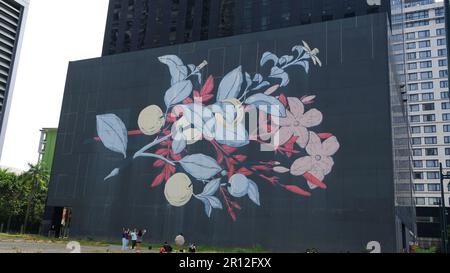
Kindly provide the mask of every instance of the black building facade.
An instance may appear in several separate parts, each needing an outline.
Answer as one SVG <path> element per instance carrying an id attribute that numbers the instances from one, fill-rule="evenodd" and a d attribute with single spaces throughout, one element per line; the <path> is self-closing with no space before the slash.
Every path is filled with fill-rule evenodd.
<path id="1" fill-rule="evenodd" d="M 218 0 L 110 0 L 103 50 L 103 55 L 110 55 L 118 53 L 185 43 L 255 32 L 321 22 L 388 11 L 390 6 L 390 0 L 380 0 L 381 5 L 376 4 L 377 1 L 354 0 Z"/>
<path id="2" fill-rule="evenodd" d="M 415 219 L 412 195 L 408 130 L 398 81 L 396 76 L 394 55 L 389 46 L 392 32 L 387 11 L 362 15 L 297 26 L 144 50 L 70 63 L 67 78 L 48 198 L 48 226 L 61 227 L 72 237 L 88 237 L 115 239 L 123 226 L 148 229 L 152 242 L 171 241 L 179 232 L 183 232 L 187 240 L 202 245 L 230 247 L 260 247 L 273 251 L 302 251 L 313 247 L 322 252 L 364 252 L 371 245 L 381 245 L 381 252 L 399 252 L 407 248 L 415 233 Z M 254 138 L 253 131 L 243 121 L 254 108 L 260 109 L 259 118 L 264 117 L 264 105 L 276 105 L 270 114 L 279 118 L 280 149 L 268 149 L 270 142 L 259 134 Z M 239 128 L 232 138 L 222 137 L 217 129 L 230 122 Z M 204 104 L 200 126 L 190 116 L 199 104 Z M 233 115 L 220 114 L 226 104 L 233 106 Z M 186 122 L 190 125 L 189 134 L 182 128 Z M 258 127 L 264 127 L 267 120 L 258 121 Z"/>

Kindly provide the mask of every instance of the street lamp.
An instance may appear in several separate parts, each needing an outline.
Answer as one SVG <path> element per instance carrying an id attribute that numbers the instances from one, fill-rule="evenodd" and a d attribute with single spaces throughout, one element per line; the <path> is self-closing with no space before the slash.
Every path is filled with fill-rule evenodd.
<path id="1" fill-rule="evenodd" d="M 444 179 L 450 179 L 450 175 L 446 174 L 443 173 L 443 170 L 442 163 L 440 163 L 440 177 L 441 197 L 441 203 L 440 201 L 441 209 L 441 221 L 442 247 L 443 253 L 448 253 L 448 245 L 447 222 L 445 205 L 444 184 Z"/>

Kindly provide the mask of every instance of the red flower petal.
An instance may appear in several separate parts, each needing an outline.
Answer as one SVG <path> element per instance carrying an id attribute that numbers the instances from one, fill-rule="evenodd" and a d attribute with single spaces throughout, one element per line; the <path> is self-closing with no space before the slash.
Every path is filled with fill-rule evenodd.
<path id="1" fill-rule="evenodd" d="M 234 153 L 237 149 L 237 148 L 225 145 L 222 145 L 223 150 L 224 150 L 229 154 L 230 154 Z"/>
<path id="2" fill-rule="evenodd" d="M 286 108 L 288 104 L 286 96 L 284 94 L 280 94 L 279 99 L 280 103 L 281 102 Z"/>
<path id="3" fill-rule="evenodd" d="M 322 139 L 327 139 L 333 136 L 333 134 L 329 133 L 321 133 L 317 135 Z"/>
<path id="4" fill-rule="evenodd" d="M 156 177 L 153 181 L 151 185 L 151 187 L 156 187 L 160 185 L 163 181 L 165 177 L 165 175 L 166 174 L 162 173 L 157 176 Z"/>
<path id="5" fill-rule="evenodd" d="M 307 172 L 303 174 L 304 178 L 308 180 L 311 183 L 323 189 L 326 189 L 327 187 L 324 183 L 317 178 L 315 176 L 308 172 Z"/>
<path id="6" fill-rule="evenodd" d="M 252 174 L 253 172 L 249 170 L 246 168 L 240 168 L 237 172 L 244 175 L 248 176 Z"/>
<path id="7" fill-rule="evenodd" d="M 156 151 L 155 154 L 160 155 L 167 155 L 169 151 L 168 149 L 160 149 Z"/>
<path id="8" fill-rule="evenodd" d="M 158 160 L 154 162 L 153 166 L 156 167 L 161 167 L 165 165 L 166 163 L 166 162 L 162 160 Z"/>
<path id="9" fill-rule="evenodd" d="M 311 193 L 307 192 L 308 191 L 303 190 L 297 186 L 293 185 L 286 185 L 283 187 L 287 190 L 299 195 L 304 196 L 309 196 L 307 197 L 311 196 Z"/>
<path id="10" fill-rule="evenodd" d="M 247 158 L 247 156 L 243 155 L 235 155 L 234 158 L 239 161 L 242 162 L 246 160 Z"/>

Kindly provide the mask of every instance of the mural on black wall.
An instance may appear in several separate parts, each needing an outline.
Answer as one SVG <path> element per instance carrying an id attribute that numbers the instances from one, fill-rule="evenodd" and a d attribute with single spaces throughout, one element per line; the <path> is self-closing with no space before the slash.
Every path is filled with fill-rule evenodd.
<path id="1" fill-rule="evenodd" d="M 97 116 L 97 141 L 101 141 L 106 148 L 124 156 L 123 163 L 105 177 L 105 181 L 113 178 L 138 158 L 151 158 L 155 160 L 153 166 L 160 170 L 150 186 L 155 187 L 164 185 L 164 193 L 167 200 L 172 206 L 182 207 L 194 198 L 203 203 L 206 215 L 210 218 L 213 209 L 226 210 L 232 219 L 236 221 L 236 210 L 243 209 L 239 203 L 239 198 L 249 198 L 256 206 L 260 206 L 264 199 L 259 192 L 258 183 L 267 183 L 303 197 L 310 197 L 314 189 L 326 189 L 325 178 L 332 170 L 334 163 L 332 156 L 340 149 L 339 141 L 332 133 L 316 132 L 312 129 L 322 123 L 323 117 L 320 111 L 312 107 L 316 96 L 306 95 L 302 97 L 286 97 L 282 91 L 290 82 L 289 69 L 303 69 L 308 75 L 311 64 L 321 66 L 318 49 L 311 49 L 307 43 L 292 48 L 292 55 L 278 56 L 270 52 L 264 53 L 260 61 L 261 66 L 271 66 L 270 75 L 266 76 L 260 74 L 250 75 L 239 66 L 224 76 L 218 85 L 212 74 L 203 82 L 202 69 L 209 64 L 205 61 L 198 65 L 185 65 L 178 56 L 170 55 L 159 57 L 159 61 L 168 66 L 171 77 L 170 87 L 164 94 L 164 106 L 152 105 L 142 110 L 138 120 L 139 131 L 129 131 L 119 117 L 113 113 Z M 261 144 L 261 152 L 280 155 L 288 159 L 289 165 L 274 161 L 260 161 L 256 158 L 249 158 L 240 150 L 251 143 Z M 143 134 L 155 139 L 127 159 L 128 137 L 137 134 Z M 215 157 L 201 153 L 189 153 L 189 146 L 201 142 L 209 146 L 215 153 Z M 289 184 L 283 183 L 281 176 L 287 174 L 305 179 Z M 255 126 L 246 126 L 247 116 Z"/>

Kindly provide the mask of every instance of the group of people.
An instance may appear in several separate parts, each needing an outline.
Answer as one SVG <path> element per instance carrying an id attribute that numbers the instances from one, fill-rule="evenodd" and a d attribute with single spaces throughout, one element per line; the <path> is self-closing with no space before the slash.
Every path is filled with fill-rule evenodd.
<path id="1" fill-rule="evenodd" d="M 144 236 L 146 232 L 145 228 L 144 230 L 133 228 L 135 229 L 131 230 L 128 228 L 123 228 L 122 233 L 122 250 L 127 250 L 132 249 L 130 250 L 135 250 L 138 252 L 140 251 L 142 242 L 143 242 L 143 236 Z M 131 241 L 131 248 L 129 245 Z"/>

